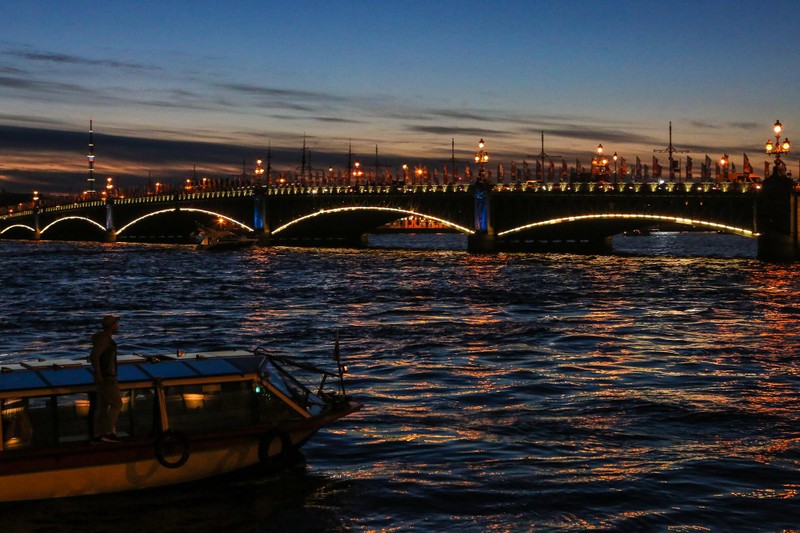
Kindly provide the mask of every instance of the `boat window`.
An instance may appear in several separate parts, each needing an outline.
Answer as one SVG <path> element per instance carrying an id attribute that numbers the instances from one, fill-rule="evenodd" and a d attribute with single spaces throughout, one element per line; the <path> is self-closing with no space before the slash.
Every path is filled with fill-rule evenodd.
<path id="1" fill-rule="evenodd" d="M 31 443 L 33 433 L 28 406 L 28 399 L 24 398 L 14 398 L 2 400 L 2 426 L 3 448 L 8 449 L 27 446 Z"/>
<path id="2" fill-rule="evenodd" d="M 71 394 L 56 396 L 50 400 L 55 401 L 56 409 L 56 415 L 55 426 L 57 442 L 63 443 L 70 442 L 86 441 L 90 434 L 90 401 L 89 394 L 83 393 L 81 394 Z"/>
<path id="3" fill-rule="evenodd" d="M 165 388 L 166 405 L 170 428 L 187 432 L 248 426 L 256 423 L 256 413 L 252 383 L 248 381 L 198 385 L 171 386 Z"/>
<path id="4" fill-rule="evenodd" d="M 117 428 L 122 431 L 129 431 L 131 436 L 143 436 L 153 434 L 155 428 L 156 412 L 155 392 L 153 388 L 145 388 L 131 390 L 128 395 L 129 399 L 129 408 L 121 413 Z"/>
<path id="5" fill-rule="evenodd" d="M 94 393 L 75 393 L 69 394 L 36 397 L 4 399 L 2 403 L 2 436 L 4 449 L 10 449 L 31 446 L 44 446 L 59 443 L 86 442 L 92 434 Z M 117 433 L 121 436 L 142 436 L 152 434 L 154 430 L 155 412 L 154 389 L 122 390 L 122 409 L 117 422 Z"/>
<path id="6" fill-rule="evenodd" d="M 302 419 L 301 415 L 291 407 L 277 395 L 266 389 L 260 396 L 259 407 L 259 422 L 265 424 Z M 282 391 L 285 395 L 287 391 Z"/>
<path id="7" fill-rule="evenodd" d="M 12 400 L 5 400 L 3 407 L 3 427 L 4 445 L 9 448 L 49 444 L 54 441 L 55 414 L 53 401 L 54 397 L 50 396 L 23 398 Z M 8 430 L 6 426 L 7 420 L 9 425 Z"/>

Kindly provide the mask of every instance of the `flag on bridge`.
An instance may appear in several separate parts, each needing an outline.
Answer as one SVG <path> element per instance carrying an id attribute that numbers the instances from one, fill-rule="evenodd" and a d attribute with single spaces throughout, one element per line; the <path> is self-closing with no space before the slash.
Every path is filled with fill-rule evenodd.
<path id="1" fill-rule="evenodd" d="M 743 153 L 743 173 L 748 174 L 752 173 L 753 171 L 752 167 L 749 161 L 749 159 L 746 153 Z"/>
<path id="2" fill-rule="evenodd" d="M 691 181 L 692 177 L 692 160 L 690 156 L 687 156 L 686 161 L 686 179 Z"/>
<path id="3" fill-rule="evenodd" d="M 627 174 L 627 164 L 625 159 L 624 158 L 620 158 L 620 175 L 621 173 L 623 177 Z"/>
<path id="4" fill-rule="evenodd" d="M 653 157 L 652 167 L 653 169 L 653 177 L 656 178 L 661 178 L 662 173 L 662 169 L 659 163 L 658 164 L 658 160 L 654 155 Z"/>
<path id="5" fill-rule="evenodd" d="M 634 175 L 635 179 L 641 179 L 642 177 L 642 165 L 639 157 L 637 156 L 636 158 L 634 171 Z"/>

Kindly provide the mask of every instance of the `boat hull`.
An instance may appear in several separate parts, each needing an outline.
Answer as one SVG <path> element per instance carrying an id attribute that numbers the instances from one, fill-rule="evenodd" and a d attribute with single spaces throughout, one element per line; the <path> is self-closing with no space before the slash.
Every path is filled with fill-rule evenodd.
<path id="1" fill-rule="evenodd" d="M 351 402 L 340 411 L 293 425 L 254 429 L 236 434 L 186 436 L 169 448 L 160 447 L 157 438 L 123 440 L 118 443 L 76 443 L 54 454 L 45 450 L 32 450 L 17 454 L 9 453 L 0 463 L 0 502 L 27 501 L 108 493 L 159 487 L 210 478 L 261 465 L 267 470 L 285 462 L 322 427 L 359 409 L 361 404 Z"/>

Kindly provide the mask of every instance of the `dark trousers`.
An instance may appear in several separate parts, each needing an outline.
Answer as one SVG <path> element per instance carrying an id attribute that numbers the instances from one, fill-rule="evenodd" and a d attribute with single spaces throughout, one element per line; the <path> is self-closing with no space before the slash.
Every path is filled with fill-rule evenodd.
<path id="1" fill-rule="evenodd" d="M 116 377 L 105 377 L 101 381 L 96 383 L 97 387 L 97 402 L 94 414 L 94 435 L 99 436 L 107 434 L 115 434 L 117 420 L 122 408 L 122 401 L 121 394 Z"/>

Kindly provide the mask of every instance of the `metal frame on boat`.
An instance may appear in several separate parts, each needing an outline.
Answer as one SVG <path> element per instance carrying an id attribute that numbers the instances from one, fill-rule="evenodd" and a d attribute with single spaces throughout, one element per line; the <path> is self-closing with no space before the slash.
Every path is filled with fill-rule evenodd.
<path id="1" fill-rule="evenodd" d="M 123 409 L 118 424 L 121 443 L 90 443 L 94 386 L 91 368 L 85 361 L 69 359 L 0 364 L 0 502 L 74 496 L 152 487 L 196 480 L 259 465 L 272 467 L 291 458 L 319 429 L 358 410 L 362 406 L 345 395 L 342 365 L 337 374 L 258 348 L 252 351 L 240 350 L 147 357 L 135 355 L 119 356 L 119 381 L 123 396 Z"/>

